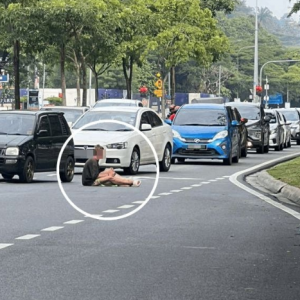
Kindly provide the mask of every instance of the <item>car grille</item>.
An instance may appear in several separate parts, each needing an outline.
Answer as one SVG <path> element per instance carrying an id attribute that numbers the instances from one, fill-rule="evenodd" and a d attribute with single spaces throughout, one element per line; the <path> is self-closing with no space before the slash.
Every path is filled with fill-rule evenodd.
<path id="1" fill-rule="evenodd" d="M 75 145 L 74 148 L 77 149 L 90 149 L 88 150 L 93 149 L 95 148 L 95 145 Z"/>
<path id="2" fill-rule="evenodd" d="M 177 153 L 181 155 L 190 156 L 218 156 L 219 154 L 213 149 L 204 150 L 198 149 L 179 149 Z"/>
<path id="3" fill-rule="evenodd" d="M 4 158 L 0 158 L 0 164 L 4 164 Z"/>
<path id="4" fill-rule="evenodd" d="M 79 163 L 87 163 L 85 162 L 89 159 L 81 159 L 80 158 L 76 159 L 76 162 Z"/>
<path id="5" fill-rule="evenodd" d="M 189 143 L 208 143 L 208 140 L 210 139 L 204 139 L 190 138 L 185 138 L 186 142 Z M 194 141 L 197 140 L 197 142 Z"/>

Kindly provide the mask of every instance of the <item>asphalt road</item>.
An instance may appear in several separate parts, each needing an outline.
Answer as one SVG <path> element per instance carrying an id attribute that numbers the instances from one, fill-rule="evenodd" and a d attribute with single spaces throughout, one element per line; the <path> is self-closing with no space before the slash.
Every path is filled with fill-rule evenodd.
<path id="1" fill-rule="evenodd" d="M 153 188 L 156 174 L 155 166 L 142 167 L 138 177 L 143 181 L 140 188 L 129 188 L 81 187 L 81 173 L 77 173 L 73 182 L 62 185 L 71 202 L 86 213 L 80 213 L 69 204 L 60 190 L 54 173 L 36 174 L 34 184 L 21 184 L 14 180 L 7 182 L 0 180 L 0 300 L 62 300 L 130 299 L 134 300 L 227 299 L 298 300 L 300 293 L 300 210 L 286 204 L 286 210 L 278 208 L 272 198 L 267 201 L 242 189 L 232 182 L 234 174 L 271 160 L 295 153 L 300 152 L 300 146 L 294 146 L 279 153 L 271 150 L 268 154 L 251 153 L 237 164 L 226 166 L 220 162 L 206 161 L 189 161 L 184 164 L 174 164 L 168 173 L 161 173 L 156 190 L 148 203 L 136 213 L 126 218 L 121 217 L 142 205 Z M 84 214 L 89 214 L 106 218 L 118 217 L 122 219 L 111 221 L 96 220 Z"/>

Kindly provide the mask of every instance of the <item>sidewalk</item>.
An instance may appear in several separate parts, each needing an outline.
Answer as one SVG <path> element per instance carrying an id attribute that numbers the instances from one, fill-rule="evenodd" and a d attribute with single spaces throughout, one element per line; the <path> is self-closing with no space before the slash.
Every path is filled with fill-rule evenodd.
<path id="1" fill-rule="evenodd" d="M 297 205 L 300 206 L 300 189 L 289 185 L 281 181 L 275 179 L 275 178 L 268 174 L 269 173 L 265 170 L 259 172 L 251 175 L 256 177 L 256 183 L 260 185 L 263 189 L 268 191 L 273 195 L 278 198 L 285 198 Z"/>

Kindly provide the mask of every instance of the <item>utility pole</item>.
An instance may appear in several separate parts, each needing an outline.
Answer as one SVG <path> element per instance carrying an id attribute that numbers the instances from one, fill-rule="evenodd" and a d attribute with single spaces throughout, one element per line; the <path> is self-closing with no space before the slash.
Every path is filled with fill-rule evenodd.
<path id="1" fill-rule="evenodd" d="M 256 87 L 258 83 L 258 13 L 257 0 L 256 0 L 256 4 L 255 23 L 255 43 L 254 62 L 254 70 L 253 89 L 253 102 L 258 102 L 257 100 L 256 91 Z"/>

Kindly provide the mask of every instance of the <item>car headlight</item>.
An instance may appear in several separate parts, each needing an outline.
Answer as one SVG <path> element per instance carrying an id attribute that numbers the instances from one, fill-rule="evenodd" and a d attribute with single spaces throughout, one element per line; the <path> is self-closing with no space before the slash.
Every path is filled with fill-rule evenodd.
<path id="1" fill-rule="evenodd" d="M 126 149 L 128 147 L 128 143 L 126 142 L 121 142 L 119 143 L 114 143 L 106 145 L 107 148 L 110 149 Z"/>
<path id="2" fill-rule="evenodd" d="M 174 138 L 178 138 L 180 140 L 184 142 L 186 142 L 186 139 L 181 137 L 181 136 L 177 131 L 173 130 L 172 129 L 173 135 Z"/>
<path id="3" fill-rule="evenodd" d="M 10 147 L 6 149 L 5 154 L 6 155 L 16 156 L 19 155 L 19 148 L 17 147 Z"/>
<path id="4" fill-rule="evenodd" d="M 277 132 L 277 128 L 271 130 L 271 134 L 276 134 Z"/>
<path id="5" fill-rule="evenodd" d="M 217 139 L 222 139 L 228 136 L 228 132 L 229 131 L 225 130 L 223 131 L 222 131 L 216 134 L 213 138 L 214 139 L 211 139 L 207 142 L 212 142 Z"/>

